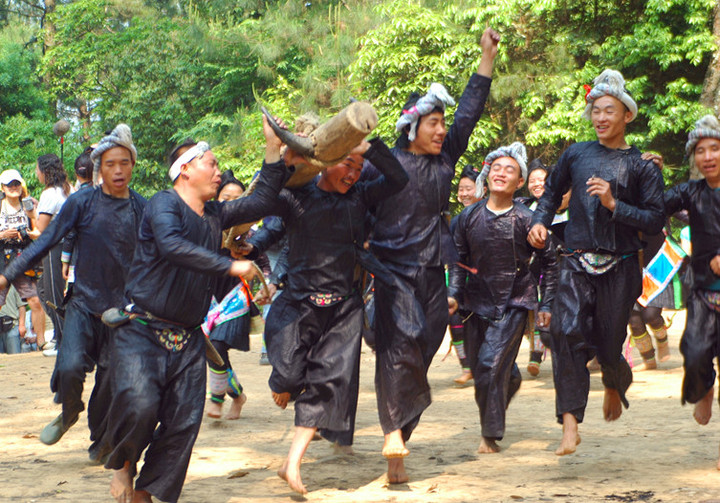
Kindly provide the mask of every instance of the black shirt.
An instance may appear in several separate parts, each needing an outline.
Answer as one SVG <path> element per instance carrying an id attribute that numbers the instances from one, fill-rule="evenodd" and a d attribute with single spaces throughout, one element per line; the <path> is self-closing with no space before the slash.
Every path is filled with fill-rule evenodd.
<path id="1" fill-rule="evenodd" d="M 78 264 L 75 271 L 75 280 L 72 297 L 90 312 L 99 315 L 108 308 L 122 305 L 126 281 L 135 246 L 138 226 L 147 200 L 132 190 L 129 198 L 116 198 L 104 193 L 100 187 L 81 190 L 69 196 L 56 217 L 36 241 L 29 246 L 15 261 L 8 265 L 4 275 L 10 280 L 21 274 L 44 256 L 68 234 L 75 233 Z"/>
<path id="2" fill-rule="evenodd" d="M 624 150 L 610 149 L 595 141 L 574 144 L 565 151 L 547 180 L 544 193 L 533 216 L 532 224 L 541 223 L 549 229 L 564 194 L 572 187 L 572 193 L 569 204 L 569 220 L 564 233 L 565 246 L 574 250 L 595 250 L 617 254 L 635 253 L 643 247 L 638 234 L 638 230 L 648 234 L 655 234 L 661 231 L 664 224 L 664 217 L 662 197 L 663 181 L 660 170 L 650 161 L 642 160 L 640 151 L 634 147 Z M 586 183 L 593 175 L 610 182 L 612 194 L 617 201 L 614 213 L 600 204 L 599 197 L 588 195 Z"/>
<path id="3" fill-rule="evenodd" d="M 371 250 L 382 260 L 405 265 L 436 266 L 455 261 L 457 256 L 444 212 L 448 211 L 449 198 L 456 164 L 467 148 L 469 139 L 483 111 L 492 79 L 475 74 L 470 79 L 458 104 L 453 121 L 445 138 L 440 155 L 415 155 L 403 149 L 393 148 L 393 152 L 409 176 L 409 181 L 405 189 L 398 195 L 377 205 L 375 212 L 376 219 L 371 240 Z M 364 169 L 362 180 L 371 179 L 379 175 L 377 171 L 369 167 Z"/>
<path id="4" fill-rule="evenodd" d="M 299 189 L 282 191 L 274 213 L 281 217 L 286 227 L 288 242 L 286 295 L 299 300 L 318 293 L 345 296 L 352 292 L 354 266 L 359 263 L 373 272 L 383 275 L 384 271 L 368 252 L 363 249 L 364 221 L 368 207 L 399 192 L 407 184 L 408 177 L 401 165 L 382 141 L 374 139 L 365 155 L 366 160 L 377 168 L 381 176 L 371 181 L 357 182 L 344 194 L 324 191 L 318 187 L 315 180 Z M 263 226 L 249 242 L 257 246 L 267 246 L 279 237 L 278 232 Z M 274 234 L 274 239 L 267 239 L 268 232 Z"/>
<path id="5" fill-rule="evenodd" d="M 205 203 L 203 216 L 198 215 L 187 205 L 173 189 L 160 192 L 150 199 L 140 225 L 137 245 L 130 270 L 130 280 L 127 287 L 127 299 L 154 316 L 188 327 L 195 327 L 201 323 L 207 313 L 216 284 L 216 277 L 227 274 L 233 259 L 220 254 L 222 230 L 243 223 L 257 221 L 267 214 L 272 207 L 279 191 L 290 173 L 281 161 L 270 165 L 264 165 L 254 193 L 247 197 L 227 202 L 210 201 Z"/>

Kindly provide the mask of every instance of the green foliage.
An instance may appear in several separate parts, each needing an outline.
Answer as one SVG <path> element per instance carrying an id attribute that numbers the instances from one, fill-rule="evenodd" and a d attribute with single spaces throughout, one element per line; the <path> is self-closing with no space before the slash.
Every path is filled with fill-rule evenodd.
<path id="1" fill-rule="evenodd" d="M 3 33 L 4 36 L 0 36 L 0 122 L 19 113 L 29 117 L 34 112 L 45 108 L 45 99 L 40 90 L 40 81 L 36 73 L 36 67 L 38 63 L 38 58 L 35 52 L 30 48 L 23 47 L 21 43 L 13 41 L 19 37 Z"/>
<path id="2" fill-rule="evenodd" d="M 246 181 L 263 161 L 264 141 L 256 96 L 290 125 L 298 115 L 310 110 L 325 118 L 335 113 L 353 97 L 372 101 L 380 117 L 377 133 L 390 143 L 396 138 L 394 123 L 410 91 L 424 92 L 431 82 L 442 82 L 457 99 L 480 60 L 479 39 L 486 26 L 494 26 L 503 36 L 494 72 L 491 98 L 461 163 L 479 163 L 489 149 L 518 140 L 526 142 L 530 157 L 540 156 L 549 164 L 572 142 L 595 138 L 591 125 L 580 117 L 585 104 L 583 87 L 607 66 L 622 71 L 639 106 L 639 117 L 628 127 L 628 140 L 643 149 L 656 149 L 666 157 L 665 178 L 672 183 L 687 175 L 682 149 L 687 131 L 704 110 L 698 103 L 715 45 L 711 22 L 716 0 L 452 0 L 321 0 L 302 2 L 291 0 L 62 0 L 47 20 L 54 28 L 54 44 L 41 59 L 38 44 L 26 44 L 37 30 L 36 19 L 17 15 L 0 32 L 0 163 L 22 167 L 31 181 L 35 157 L 58 146 L 50 128 L 60 113 L 74 124 L 66 144 L 66 159 L 121 121 L 132 127 L 140 157 L 133 185 L 146 195 L 168 186 L 165 158 L 173 144 L 189 136 L 209 140 L 221 163 Z M 0 1 L 0 10 L 8 6 L 26 13 L 31 3 Z M 0 26 L 8 18 L 0 11 Z M 454 109 L 447 110 L 450 124 Z"/>
<path id="3" fill-rule="evenodd" d="M 38 197 L 43 188 L 36 177 L 35 170 L 38 157 L 44 154 L 53 153 L 61 155 L 59 138 L 52 133 L 53 120 L 46 117 L 28 117 L 18 114 L 0 123 L 0 171 L 7 169 L 16 169 L 20 171 L 27 184 L 29 190 L 33 196 Z M 75 157 L 80 154 L 81 150 L 74 136 L 70 135 L 65 138 L 64 161 L 68 173 L 72 172 L 72 167 Z"/>

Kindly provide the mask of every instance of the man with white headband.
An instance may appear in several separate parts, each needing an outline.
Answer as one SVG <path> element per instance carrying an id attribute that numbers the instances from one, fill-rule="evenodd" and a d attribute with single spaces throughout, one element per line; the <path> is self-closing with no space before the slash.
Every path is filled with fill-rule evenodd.
<path id="1" fill-rule="evenodd" d="M 692 180 L 674 187 L 667 191 L 664 198 L 666 214 L 671 215 L 682 209 L 689 211 L 692 247 L 691 266 L 693 279 L 692 290 L 687 301 L 687 323 L 680 344 L 684 362 L 684 377 L 682 387 L 682 403 L 695 403 L 694 418 L 700 425 L 707 425 L 712 414 L 714 387 L 716 375 L 713 360 L 720 355 L 720 122 L 714 115 L 707 115 L 696 122 L 695 128 L 689 133 L 686 150 L 691 166 L 695 166 L 705 178 L 698 180 Z M 716 466 L 720 471 L 720 458 Z"/>
<path id="2" fill-rule="evenodd" d="M 449 268 L 448 303 L 452 314 L 461 303 L 470 314 L 465 317 L 465 346 L 468 363 L 474 379 L 475 397 L 480 413 L 482 439 L 478 451 L 484 455 L 501 451 L 497 441 L 503 438 L 505 431 L 505 413 L 510 401 L 519 388 L 522 378 L 515 362 L 522 339 L 529 312 L 538 309 L 537 323 L 541 328 L 549 324 L 551 305 L 557 281 L 557 258 L 554 250 L 548 243 L 542 251 L 536 253 L 526 240 L 532 217 L 532 211 L 522 204 L 516 204 L 512 197 L 527 177 L 526 152 L 523 144 L 516 142 L 508 146 L 503 146 L 487 155 L 476 189 L 481 195 L 483 180 L 488 179 L 489 197 L 469 206 L 458 216 L 453 235 L 460 261 Z M 537 255 L 540 266 L 542 302 L 538 305 L 538 281 L 530 266 Z"/>
<path id="3" fill-rule="evenodd" d="M 465 151 L 474 128 L 484 109 L 491 82 L 492 69 L 500 36 L 489 27 L 481 38 L 482 55 L 477 73 L 472 75 L 459 102 L 450 130 L 445 127 L 445 107 L 455 103 L 441 85 L 435 83 L 424 97 L 413 93 L 404 107 L 397 125 L 400 135 L 392 151 L 408 174 L 410 181 L 402 192 L 378 204 L 375 209 L 376 220 L 370 244 L 372 252 L 398 277 L 399 287 L 376 285 L 376 350 L 377 354 L 376 383 L 379 416 L 385 439 L 382 454 L 388 461 L 388 479 L 391 484 L 407 482 L 403 458 L 409 454 L 406 445 L 423 412 L 431 403 L 430 389 L 427 379 L 428 368 L 443 339 L 448 320 L 448 310 L 444 269 L 443 264 L 457 260 L 446 216 L 456 164 Z M 378 177 L 381 173 L 369 166 L 364 171 L 363 179 Z"/>
<path id="4" fill-rule="evenodd" d="M 128 187 L 137 155 L 128 125 L 121 124 L 101 140 L 91 156 L 96 174 L 103 180 L 102 185 L 77 192 L 69 197 L 56 217 L 38 239 L 7 267 L 0 282 L 20 276 L 67 235 L 75 234 L 78 264 L 72 294 L 66 307 L 64 336 L 58 350 L 55 369 L 51 379 L 51 388 L 62 407 L 62 413 L 46 426 L 40 435 L 40 440 L 47 445 L 56 443 L 77 420 L 84 407 L 82 396 L 85 377 L 96 365 L 95 385 L 88 404 L 88 421 L 92 443 L 89 449 L 90 459 L 99 463 L 108 450 L 103 440 L 111 398 L 109 373 L 110 335 L 109 328 L 101 323 L 99 317 L 108 308 L 123 302 L 129 266 L 133 256 L 139 222 L 146 203 L 144 198 Z"/>
<path id="5" fill-rule="evenodd" d="M 255 191 L 248 197 L 222 203 L 214 200 L 221 180 L 216 158 L 205 142 L 186 144 L 171 154 L 170 176 L 173 181 L 173 189 L 161 191 L 150 199 L 140 225 L 136 250 L 130 269 L 124 312 L 133 316 L 116 329 L 112 368 L 113 398 L 109 414 L 108 439 L 113 448 L 105 467 L 115 470 L 110 493 L 120 502 L 150 502 L 152 496 L 162 501 L 175 502 L 180 496 L 191 454 L 201 424 L 206 390 L 205 337 L 200 326 L 209 308 L 217 277 L 224 275 L 251 279 L 254 265 L 246 260 L 234 260 L 219 253 L 223 229 L 261 219 L 272 206 L 289 173 L 279 154 L 280 143 L 263 117 L 267 146 L 265 159 Z M 137 470 L 136 465 L 146 448 L 143 467 L 133 485 Z"/>
<path id="6" fill-rule="evenodd" d="M 583 116 L 592 122 L 598 141 L 576 143 L 563 153 L 548 180 L 533 217 L 533 225 L 527 240 L 538 249 L 545 246 L 550 225 L 565 193 L 572 188 L 569 206 L 569 220 L 564 235 L 566 249 L 562 263 L 550 328 L 557 417 L 563 428 L 563 437 L 557 455 L 572 454 L 579 443 L 578 424 L 583 421 L 590 385 L 587 363 L 596 355 L 602 370 L 602 381 L 605 387 L 603 414 L 607 421 L 617 420 L 628 403 L 625 393 L 632 382 L 632 371 L 622 355 L 622 348 L 632 308 L 641 291 L 641 271 L 637 254 L 643 246 L 637 233 L 655 234 L 661 231 L 664 221 L 662 199 L 663 183 L 662 176 L 651 160 L 643 160 L 638 149 L 625 142 L 625 127 L 637 116 L 637 106 L 626 90 L 624 78 L 618 71 L 606 70 L 595 79 L 593 89 L 586 85 L 586 106 Z"/>

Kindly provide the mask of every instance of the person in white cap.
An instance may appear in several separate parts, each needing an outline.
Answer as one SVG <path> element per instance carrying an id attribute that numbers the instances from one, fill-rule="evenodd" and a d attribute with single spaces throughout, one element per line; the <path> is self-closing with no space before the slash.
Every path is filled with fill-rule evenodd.
<path id="1" fill-rule="evenodd" d="M 519 388 L 522 378 L 515 362 L 522 339 L 529 312 L 539 308 L 537 324 L 542 327 L 549 325 L 551 306 L 557 279 L 557 256 L 549 243 L 538 253 L 526 240 L 533 213 L 525 205 L 513 202 L 513 195 L 527 177 L 526 150 L 520 142 L 501 147 L 487 155 L 476 188 L 476 195 L 482 195 L 484 180 L 488 180 L 489 196 L 463 210 L 454 229 L 454 241 L 461 260 L 449 268 L 448 302 L 451 314 L 461 303 L 470 314 L 465 320 L 465 342 L 466 356 L 474 379 L 476 400 L 480 414 L 482 437 L 478 452 L 482 454 L 499 452 L 497 441 L 503 438 L 505 431 L 505 413 L 511 399 Z M 537 254 L 540 263 L 542 300 L 538 306 L 537 277 L 530 267 Z"/>
<path id="2" fill-rule="evenodd" d="M 3 268 L 26 248 L 40 235 L 35 222 L 36 214 L 35 210 L 32 206 L 24 207 L 23 201 L 29 201 L 25 182 L 20 173 L 14 169 L 7 169 L 0 174 L 0 185 L 5 196 L 0 205 L 0 246 L 3 254 L 2 263 Z M 44 344 L 45 313 L 42 307 L 37 290 L 37 274 L 31 269 L 18 276 L 12 283 L 21 298 L 26 299 L 31 311 L 32 326 L 37 327 L 38 348 Z M 8 287 L 0 289 L 0 306 L 4 305 L 8 291 Z"/>
<path id="3" fill-rule="evenodd" d="M 667 190 L 664 197 L 666 214 L 671 215 L 682 209 L 689 210 L 692 253 L 690 264 L 693 274 L 692 290 L 687 301 L 687 323 L 681 341 L 680 348 L 684 362 L 684 377 L 682 385 L 682 403 L 695 404 L 693 416 L 700 425 L 707 425 L 712 414 L 714 387 L 716 376 L 713 360 L 720 356 L 720 122 L 714 115 L 707 115 L 698 121 L 689 135 L 686 150 L 691 166 L 695 166 L 705 178 L 698 180 L 691 180 Z M 720 457 L 716 466 L 720 471 Z"/>
<path id="4" fill-rule="evenodd" d="M 637 252 L 643 247 L 637 231 L 652 234 L 659 233 L 664 224 L 662 176 L 651 160 L 643 160 L 638 149 L 625 142 L 625 127 L 637 116 L 637 106 L 625 88 L 623 75 L 613 70 L 606 70 L 595 79 L 593 88 L 587 87 L 585 117 L 592 121 L 597 140 L 573 144 L 562 154 L 555 169 L 550 175 L 533 217 L 533 225 L 527 240 L 538 249 L 545 246 L 550 226 L 564 194 L 572 188 L 569 206 L 569 221 L 564 233 L 565 247 L 550 328 L 557 417 L 563 428 L 563 437 L 557 455 L 573 454 L 580 441 L 577 424 L 583 421 L 590 381 L 586 364 L 596 355 L 601 366 L 604 389 L 603 416 L 608 421 L 617 420 L 628 403 L 625 393 L 632 382 L 632 371 L 621 354 L 631 310 L 641 291 L 641 275 Z"/>
<path id="5" fill-rule="evenodd" d="M 112 496 L 119 502 L 150 502 L 152 496 L 162 501 L 175 502 L 180 496 L 193 447 L 202 421 L 206 385 L 205 338 L 201 326 L 209 308 L 217 277 L 227 275 L 249 279 L 254 276 L 254 266 L 248 260 L 234 260 L 220 253 L 223 229 L 259 220 L 269 212 L 290 172 L 280 157 L 280 141 L 263 117 L 267 143 L 265 159 L 255 191 L 248 197 L 226 202 L 214 201 L 221 180 L 217 159 L 206 142 L 183 145 L 184 153 L 173 152 L 169 174 L 174 188 L 159 192 L 149 200 L 140 225 L 136 250 L 130 267 L 124 312 L 132 314 L 134 319 L 116 328 L 112 365 L 112 402 L 109 413 L 108 440 L 113 449 L 104 467 L 115 470 L 110 489 Z M 136 466 L 145 450 L 144 463 L 139 475 Z"/>
<path id="6" fill-rule="evenodd" d="M 42 442 L 49 445 L 56 443 L 77 420 L 84 409 L 82 394 L 86 375 L 96 367 L 95 383 L 88 405 L 88 422 L 92 444 L 89 449 L 90 459 L 99 463 L 108 452 L 104 437 L 111 391 L 108 371 L 110 356 L 110 333 L 108 327 L 101 323 L 100 316 L 105 310 L 123 301 L 129 266 L 134 252 L 138 226 L 146 202 L 144 198 L 129 188 L 137 154 L 128 125 L 120 124 L 108 135 L 102 138 L 91 156 L 96 174 L 104 181 L 101 186 L 86 189 L 70 195 L 56 216 L 36 241 L 6 268 L 0 284 L 18 277 L 33 264 L 37 262 L 71 233 L 76 235 L 78 265 L 70 299 L 65 307 L 64 331 L 51 381 L 51 390 L 56 393 L 56 401 L 62 405 L 62 412 L 44 428 L 39 437 Z"/>

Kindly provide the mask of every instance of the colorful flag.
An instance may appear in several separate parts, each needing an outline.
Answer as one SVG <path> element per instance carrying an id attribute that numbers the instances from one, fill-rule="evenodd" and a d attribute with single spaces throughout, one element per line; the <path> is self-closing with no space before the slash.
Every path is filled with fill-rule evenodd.
<path id="1" fill-rule="evenodd" d="M 662 247 L 643 271 L 643 278 L 642 282 L 643 288 L 642 293 L 638 301 L 644 308 L 667 287 L 681 266 L 683 260 L 687 255 L 680 246 L 666 238 Z"/>

